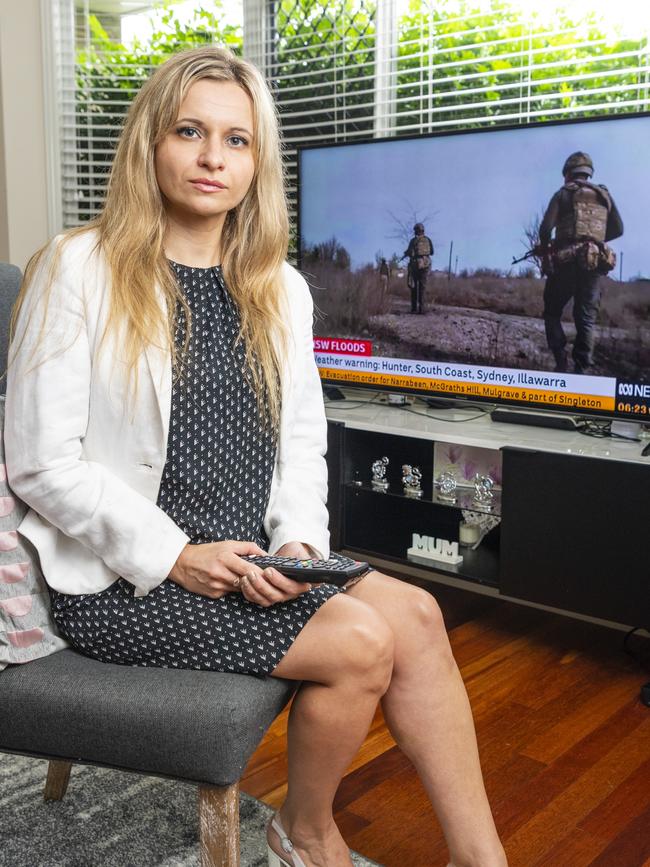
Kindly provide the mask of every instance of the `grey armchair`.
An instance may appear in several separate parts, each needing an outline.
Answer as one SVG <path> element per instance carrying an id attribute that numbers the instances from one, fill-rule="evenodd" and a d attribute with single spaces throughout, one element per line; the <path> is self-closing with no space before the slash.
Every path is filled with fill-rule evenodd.
<path id="1" fill-rule="evenodd" d="M 15 266 L 0 262 L 0 377 L 0 394 L 4 394 L 6 390 L 6 378 L 5 374 L 7 363 L 7 357 L 9 337 L 9 324 L 12 307 L 17 297 L 22 277 L 21 271 Z"/>
<path id="2" fill-rule="evenodd" d="M 0 716 L 0 751 L 49 759 L 44 795 L 47 800 L 59 800 L 65 795 L 72 763 L 92 764 L 183 781 L 197 785 L 201 859 L 202 867 L 237 867 L 239 860 L 239 779 L 249 759 L 274 718 L 281 712 L 293 693 L 295 684 L 272 678 L 260 679 L 243 675 L 185 670 L 128 667 L 94 661 L 70 648 L 23 665 L 12 665 L 0 673 L 0 694 L 4 711 Z M 0 265 L 0 363 L 6 368 L 8 319 L 19 287 L 20 271 L 12 266 Z"/>

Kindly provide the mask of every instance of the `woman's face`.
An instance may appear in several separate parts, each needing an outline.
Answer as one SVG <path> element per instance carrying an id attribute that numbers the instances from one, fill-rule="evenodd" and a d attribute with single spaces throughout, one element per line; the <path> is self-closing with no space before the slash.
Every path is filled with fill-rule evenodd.
<path id="1" fill-rule="evenodd" d="M 253 135 L 253 111 L 251 99 L 240 86 L 234 83 L 203 79 L 193 83 L 181 104 L 176 122 L 155 149 L 155 172 L 168 215 L 179 222 L 222 225 L 227 212 L 237 206 L 245 196 L 251 184 L 254 172 Z"/>

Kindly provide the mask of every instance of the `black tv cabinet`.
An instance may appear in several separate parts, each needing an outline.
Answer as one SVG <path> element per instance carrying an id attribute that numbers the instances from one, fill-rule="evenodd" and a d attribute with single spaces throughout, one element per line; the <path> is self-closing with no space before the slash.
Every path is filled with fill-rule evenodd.
<path id="1" fill-rule="evenodd" d="M 454 411 L 454 417 L 407 413 L 395 407 L 367 404 L 347 411 L 335 405 L 327 408 L 329 428 L 328 462 L 330 475 L 329 502 L 333 549 L 350 551 L 369 559 L 415 567 L 405 556 L 414 532 L 457 540 L 462 508 L 441 503 L 433 488 L 435 442 L 455 443 L 497 450 L 502 454 L 501 522 L 474 551 L 463 548 L 464 561 L 458 566 L 437 563 L 434 567 L 416 566 L 432 580 L 459 579 L 468 589 L 486 587 L 506 597 L 628 626 L 650 627 L 650 459 L 641 457 L 642 444 L 591 439 L 577 432 L 517 427 L 493 423 L 488 416 L 463 422 L 472 411 Z M 402 463 L 417 464 L 423 472 L 421 500 L 404 496 L 400 479 Z M 389 492 L 377 492 L 370 484 L 372 462 L 386 454 L 392 474 Z"/>

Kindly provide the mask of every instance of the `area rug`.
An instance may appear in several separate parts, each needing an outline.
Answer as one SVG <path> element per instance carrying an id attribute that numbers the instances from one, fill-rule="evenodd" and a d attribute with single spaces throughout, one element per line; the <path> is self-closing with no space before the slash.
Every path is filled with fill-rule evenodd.
<path id="1" fill-rule="evenodd" d="M 47 768 L 45 761 L 0 753 L 0 866 L 5 867 L 198 867 L 197 788 L 187 784 L 106 769 L 74 765 L 65 799 L 58 802 L 44 802 L 42 794 Z M 241 867 L 266 867 L 265 826 L 272 809 L 242 792 L 240 802 Z M 376 864 L 354 853 L 353 862 L 360 867 L 371 867 Z"/>

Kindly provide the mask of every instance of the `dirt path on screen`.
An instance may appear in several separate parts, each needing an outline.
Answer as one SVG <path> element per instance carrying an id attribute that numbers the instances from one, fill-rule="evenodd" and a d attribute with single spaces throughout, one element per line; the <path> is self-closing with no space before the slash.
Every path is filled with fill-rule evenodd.
<path id="1" fill-rule="evenodd" d="M 368 330 L 373 339 L 373 355 L 448 361 L 504 367 L 553 371 L 554 362 L 546 343 L 543 319 L 468 308 L 429 304 L 422 315 L 411 314 L 409 301 L 396 297 L 391 305 L 392 312 L 368 317 Z M 597 326 L 593 374 L 635 378 L 645 378 L 650 367 L 650 327 L 637 328 L 632 336 L 628 329 Z M 570 320 L 562 323 L 571 348 L 575 335 L 575 327 Z"/>

